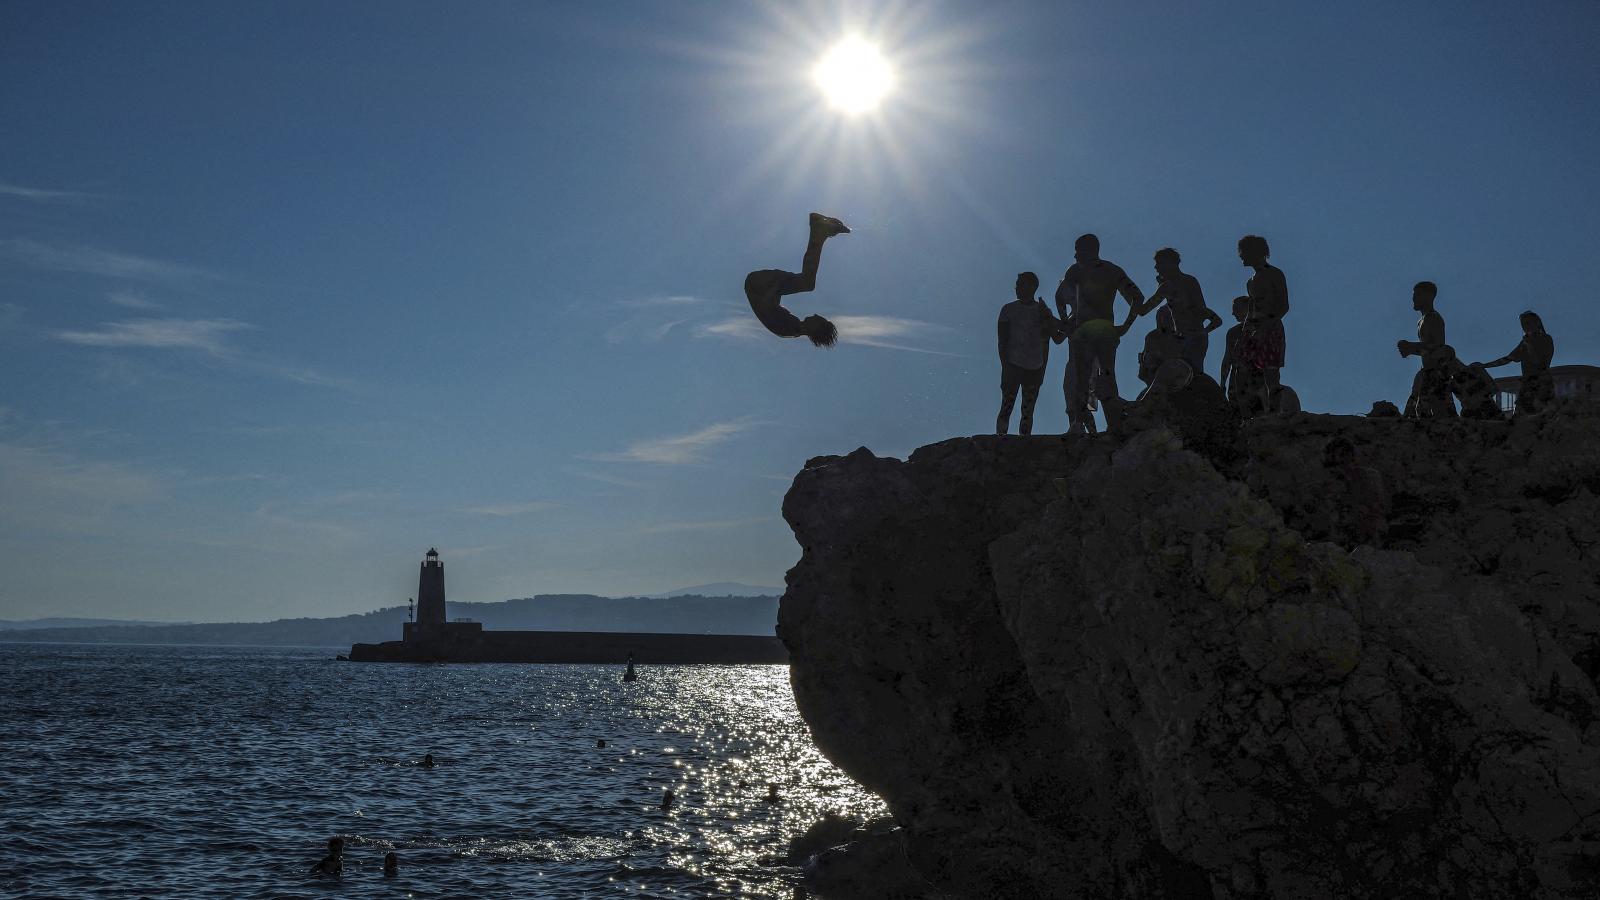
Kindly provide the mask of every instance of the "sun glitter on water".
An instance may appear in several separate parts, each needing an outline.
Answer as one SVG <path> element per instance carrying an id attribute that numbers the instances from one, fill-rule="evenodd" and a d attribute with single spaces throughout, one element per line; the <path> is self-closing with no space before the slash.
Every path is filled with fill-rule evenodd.
<path id="1" fill-rule="evenodd" d="M 872 111 L 892 90 L 896 81 L 893 69 L 876 45 L 856 36 L 848 36 L 831 48 L 812 69 L 812 77 L 830 105 L 842 112 L 853 115 Z"/>

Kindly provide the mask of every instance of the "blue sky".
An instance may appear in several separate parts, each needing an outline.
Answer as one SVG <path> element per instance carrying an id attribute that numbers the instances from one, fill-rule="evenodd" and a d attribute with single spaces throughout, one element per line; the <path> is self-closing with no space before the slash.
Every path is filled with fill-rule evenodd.
<path id="1" fill-rule="evenodd" d="M 1557 362 L 1600 362 L 1600 338 L 1584 287 L 1599 282 L 1600 6 L 1579 0 L 1533 4 L 1261 3 L 315 3 L 67 4 L 11 0 L 0 8 L 0 541 L 10 564 L 0 616 L 97 615 L 206 620 L 342 614 L 405 601 L 422 550 L 441 548 L 454 600 L 489 600 L 568 590 L 620 595 L 725 579 L 775 585 L 800 552 L 777 513 L 784 489 L 807 457 L 866 446 L 883 455 L 990 428 L 998 398 L 993 322 L 1018 270 L 1035 269 L 1051 291 L 1087 230 L 1149 291 L 1153 250 L 1175 245 L 1219 312 L 1244 285 L 1233 242 L 1248 231 L 1267 236 L 1292 288 L 1285 377 L 1312 411 L 1363 412 L 1374 399 L 1403 400 L 1415 363 L 1397 358 L 1394 340 L 1414 336 L 1409 285 L 1436 280 L 1451 342 L 1465 359 L 1491 359 L 1514 346 L 1520 310 L 1538 309 L 1557 340 Z M 739 286 L 751 268 L 798 268 L 809 210 L 834 212 L 856 229 L 828 246 L 817 291 L 789 305 L 838 319 L 845 341 L 831 352 L 755 332 Z M 877 40 L 898 70 L 899 86 L 876 113 L 853 119 L 828 110 L 807 77 L 810 64 L 847 32 Z M 1064 430 L 1057 353 L 1040 402 L 1040 430 Z M 1133 385 L 1133 347 L 1124 347 L 1122 385 Z"/>

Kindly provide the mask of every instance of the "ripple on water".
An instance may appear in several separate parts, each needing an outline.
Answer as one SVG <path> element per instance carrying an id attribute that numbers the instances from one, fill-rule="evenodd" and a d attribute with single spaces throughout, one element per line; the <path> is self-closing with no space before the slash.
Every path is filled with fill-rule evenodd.
<path id="1" fill-rule="evenodd" d="M 422 896 L 657 897 L 790 897 L 799 871 L 776 863 L 790 839 L 828 811 L 865 816 L 882 814 L 882 805 L 819 755 L 796 711 L 783 666 L 692 666 L 645 668 L 640 682 L 623 685 L 614 666 L 427 666 L 342 664 L 324 650 L 0 644 L 0 781 L 8 795 L 0 825 L 0 895 L 111 894 L 238 897 Z M 333 834 L 346 837 L 345 877 L 336 884 L 305 875 Z M 381 878 L 381 856 L 393 849 L 401 858 L 399 883 Z M 783 803 L 764 803 L 768 783 L 779 784 Z M 658 809 L 665 788 L 677 795 L 671 813 Z M 428 751 L 438 763 L 431 770 L 414 765 Z"/>

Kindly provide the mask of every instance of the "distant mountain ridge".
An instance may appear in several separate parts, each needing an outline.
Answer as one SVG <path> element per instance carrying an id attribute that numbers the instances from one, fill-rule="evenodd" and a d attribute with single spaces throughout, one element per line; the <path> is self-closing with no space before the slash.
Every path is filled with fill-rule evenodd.
<path id="1" fill-rule="evenodd" d="M 692 595 L 708 597 L 736 596 L 745 597 L 768 597 L 781 598 L 785 589 L 781 587 L 766 587 L 734 582 L 720 582 L 709 584 L 693 586 L 645 596 L 651 599 L 666 599 Z"/>
<path id="2" fill-rule="evenodd" d="M 0 631 L 89 627 L 106 626 L 135 626 L 158 625 L 189 624 L 185 622 L 169 622 L 100 618 L 62 617 L 48 617 L 24 620 L 0 620 Z"/>
<path id="3" fill-rule="evenodd" d="M 774 634 L 778 599 L 774 596 L 719 596 L 682 595 L 669 598 L 610 598 L 593 595 L 543 595 L 490 603 L 447 602 L 448 617 L 473 619 L 492 629 L 730 634 Z M 338 647 L 398 639 L 407 616 L 407 607 L 389 607 L 368 613 L 326 618 L 295 618 L 256 623 L 129 624 L 122 623 L 82 626 L 13 628 L 0 633 L 0 641 L 204 644 L 304 645 Z"/>

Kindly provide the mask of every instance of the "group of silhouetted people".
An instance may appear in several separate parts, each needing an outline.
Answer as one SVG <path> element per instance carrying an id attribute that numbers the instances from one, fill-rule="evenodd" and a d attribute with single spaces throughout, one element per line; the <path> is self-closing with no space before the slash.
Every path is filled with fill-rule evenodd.
<path id="1" fill-rule="evenodd" d="M 1224 320 L 1207 305 L 1198 280 L 1181 269 L 1181 254 L 1168 246 L 1153 255 L 1158 288 L 1148 299 L 1121 267 L 1100 257 L 1100 244 L 1096 235 L 1084 234 L 1074 244 L 1074 263 L 1067 269 L 1055 292 L 1055 314 L 1034 293 L 1041 283 L 1034 272 L 1017 275 L 1014 300 L 1002 306 L 998 324 L 1002 403 L 996 424 L 997 433 L 1006 435 L 1018 393 L 1023 397 L 1018 432 L 1031 435 L 1034 405 L 1048 364 L 1049 344 L 1067 343 L 1068 355 L 1063 384 L 1069 434 L 1095 432 L 1093 410 L 1103 408 L 1108 427 L 1120 420 L 1125 402 L 1118 391 L 1115 366 L 1119 343 L 1137 318 L 1156 311 L 1157 327 L 1147 336 L 1139 361 L 1139 376 L 1146 386 L 1138 397 L 1184 388 L 1196 378 L 1207 379 L 1204 370 L 1210 335 Z M 1263 412 L 1298 411 L 1298 397 L 1280 381 L 1286 345 L 1282 320 L 1290 308 L 1285 274 L 1269 262 L 1270 248 L 1265 238 L 1248 234 L 1237 243 L 1240 262 L 1254 271 L 1246 283 L 1246 293 L 1233 301 L 1232 311 L 1238 323 L 1228 331 L 1217 383 L 1225 396 L 1247 416 Z M 1114 304 L 1118 294 L 1128 303 L 1127 317 L 1117 325 Z"/>
<path id="2" fill-rule="evenodd" d="M 1521 379 L 1517 389 L 1516 414 L 1540 413 L 1554 398 L 1553 382 L 1549 371 L 1555 345 L 1538 314 L 1530 310 L 1519 315 L 1523 336 L 1512 352 L 1489 362 L 1462 363 L 1445 338 L 1445 320 L 1436 307 L 1438 288 L 1432 281 L 1421 281 L 1413 287 L 1412 307 L 1421 314 L 1417 327 L 1417 341 L 1399 340 L 1396 347 L 1402 357 L 1419 356 L 1421 363 L 1402 415 L 1419 418 L 1457 417 L 1456 402 L 1460 401 L 1460 416 L 1481 419 L 1501 418 L 1497 384 L 1486 370 L 1514 362 L 1521 364 Z"/>

